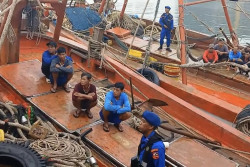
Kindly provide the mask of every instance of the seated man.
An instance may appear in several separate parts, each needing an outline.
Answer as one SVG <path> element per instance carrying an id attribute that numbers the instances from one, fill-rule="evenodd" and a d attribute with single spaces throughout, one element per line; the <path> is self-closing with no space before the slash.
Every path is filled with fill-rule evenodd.
<path id="1" fill-rule="evenodd" d="M 215 45 L 214 48 L 218 55 L 218 62 L 226 61 L 228 60 L 228 56 L 229 50 L 228 52 L 228 47 L 225 45 L 224 40 L 222 37 L 221 40 L 220 38 L 218 44 Z"/>
<path id="2" fill-rule="evenodd" d="M 209 49 L 205 50 L 204 54 L 203 55 L 203 60 L 206 64 L 207 63 L 209 62 L 214 63 L 218 61 L 218 57 L 217 53 L 214 49 L 214 45 L 212 44 L 210 44 L 209 47 Z"/>
<path id="3" fill-rule="evenodd" d="M 45 76 L 46 78 L 46 82 L 50 83 L 50 66 L 53 59 L 57 57 L 56 53 L 56 49 L 57 45 L 55 42 L 51 41 L 48 44 L 47 42 L 48 50 L 45 51 L 42 55 L 42 64 L 41 68 L 42 72 Z"/>
<path id="4" fill-rule="evenodd" d="M 50 68 L 50 73 L 51 71 L 52 76 L 50 76 L 51 82 L 52 83 L 51 92 L 54 93 L 56 92 L 57 86 L 63 86 L 66 92 L 70 93 L 70 89 L 67 84 L 73 76 L 73 70 L 72 61 L 68 59 L 66 59 L 66 49 L 63 47 L 59 47 L 57 51 L 58 57 L 52 60 Z"/>
<path id="5" fill-rule="evenodd" d="M 93 117 L 92 113 L 91 113 L 90 109 L 97 105 L 97 101 L 96 88 L 94 85 L 90 84 L 90 81 L 92 77 L 90 73 L 82 73 L 81 75 L 81 79 L 80 83 L 76 84 L 74 90 L 72 94 L 72 100 L 73 104 L 77 109 L 73 116 L 77 118 L 80 116 L 80 113 L 82 109 L 86 109 L 86 111 L 85 111 L 88 117 L 88 118 L 92 119 Z"/>
<path id="6" fill-rule="evenodd" d="M 104 106 L 100 112 L 100 116 L 103 121 L 104 121 L 103 128 L 104 131 L 109 132 L 109 126 L 108 122 L 114 123 L 114 126 L 121 132 L 123 131 L 123 127 L 121 126 L 121 122 L 131 117 L 132 114 L 130 113 L 131 109 L 128 97 L 126 93 L 122 91 L 124 90 L 124 84 L 120 82 L 116 82 L 114 86 L 114 90 L 107 93 L 105 99 Z"/>
<path id="7" fill-rule="evenodd" d="M 242 59 L 242 55 L 240 51 L 239 52 L 238 47 L 234 47 L 232 51 L 229 52 L 229 61 L 231 62 L 235 62 L 235 63 L 243 65 L 244 63 Z"/>

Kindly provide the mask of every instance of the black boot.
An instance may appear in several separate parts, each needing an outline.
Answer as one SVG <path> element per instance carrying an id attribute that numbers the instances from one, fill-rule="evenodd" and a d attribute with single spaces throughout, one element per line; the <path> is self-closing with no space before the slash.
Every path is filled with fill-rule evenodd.
<path id="1" fill-rule="evenodd" d="M 172 50 L 168 47 L 167 46 L 166 51 L 172 52 Z"/>
<path id="2" fill-rule="evenodd" d="M 162 49 L 162 46 L 161 46 L 157 49 L 160 50 Z"/>

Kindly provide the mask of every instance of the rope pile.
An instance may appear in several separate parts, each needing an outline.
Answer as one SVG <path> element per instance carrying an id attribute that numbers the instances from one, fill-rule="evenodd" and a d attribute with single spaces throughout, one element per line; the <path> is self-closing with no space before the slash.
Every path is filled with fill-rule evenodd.
<path id="1" fill-rule="evenodd" d="M 49 160 L 54 162 L 52 166 L 78 166 L 85 167 L 87 164 L 86 160 L 92 156 L 90 149 L 84 145 L 80 138 L 74 136 L 69 134 L 60 132 L 60 133 L 53 134 L 49 135 L 46 139 L 41 140 L 37 140 L 31 143 L 30 147 L 37 151 L 40 155 L 43 155 L 50 158 Z"/>
<path id="2" fill-rule="evenodd" d="M 34 114 L 37 121 L 32 126 L 29 117 L 26 123 L 23 123 L 17 119 L 20 115 L 20 111 L 15 104 L 9 103 L 0 102 L 0 128 L 5 130 L 4 136 L 5 140 L 15 142 L 23 143 L 27 141 L 31 142 L 30 143 L 30 147 L 37 151 L 40 155 L 45 157 L 49 159 L 53 164 L 53 166 L 59 166 L 63 167 L 70 166 L 79 166 L 83 167 L 88 166 L 88 158 L 92 157 L 91 151 L 85 145 L 81 140 L 81 138 L 68 133 L 61 132 L 57 132 L 56 128 L 49 122 L 43 120 L 38 116 Z M 33 131 L 34 127 L 37 122 L 39 122 L 39 126 L 47 130 L 46 137 L 38 139 L 34 137 Z M 36 132 L 39 134 L 41 131 L 38 129 Z"/>
<path id="3" fill-rule="evenodd" d="M 111 91 L 112 90 L 104 87 L 97 87 L 96 89 L 98 104 L 98 106 L 103 107 L 104 106 L 105 96 L 107 92 Z"/>
<path id="4" fill-rule="evenodd" d="M 125 13 L 123 17 L 121 21 L 120 19 L 120 12 L 116 11 L 114 12 L 113 12 L 109 15 L 108 16 L 107 20 L 112 23 L 112 27 L 119 27 L 129 30 L 131 30 L 131 32 L 133 35 L 136 31 L 136 29 L 138 25 L 139 20 L 136 21 L 126 14 Z M 140 29 L 141 30 L 137 32 L 137 35 L 143 35 L 144 31 L 144 26 L 145 28 L 146 24 L 145 22 L 141 22 Z"/>

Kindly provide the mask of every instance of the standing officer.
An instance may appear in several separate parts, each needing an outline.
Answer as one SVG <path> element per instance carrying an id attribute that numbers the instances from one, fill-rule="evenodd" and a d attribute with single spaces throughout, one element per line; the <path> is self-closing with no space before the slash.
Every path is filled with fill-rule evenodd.
<path id="1" fill-rule="evenodd" d="M 142 136 L 140 144 L 138 148 L 138 152 L 137 156 L 131 159 L 131 167 L 165 167 L 165 147 L 162 141 L 162 137 L 155 132 L 155 129 L 159 126 L 161 122 L 159 116 L 154 113 L 149 111 L 145 111 L 142 116 L 142 122 L 139 127 L 139 130 L 142 132 L 143 136 Z"/>
<path id="2" fill-rule="evenodd" d="M 171 8 L 169 6 L 165 6 L 165 13 L 162 14 L 160 19 L 159 22 L 161 24 L 162 28 L 160 36 L 160 47 L 157 49 L 160 50 L 162 49 L 162 44 L 163 46 L 165 35 L 167 39 L 166 45 L 167 43 L 167 47 L 166 50 L 170 52 L 173 51 L 170 48 L 171 30 L 172 32 L 173 26 L 173 17 L 169 12 Z"/>

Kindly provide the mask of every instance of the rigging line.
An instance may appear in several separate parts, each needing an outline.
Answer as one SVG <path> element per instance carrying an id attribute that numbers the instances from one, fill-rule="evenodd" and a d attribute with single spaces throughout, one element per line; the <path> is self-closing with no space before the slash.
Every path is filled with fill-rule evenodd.
<path id="1" fill-rule="evenodd" d="M 147 7 L 150 0 L 147 0 L 147 1 L 142 14 L 137 27 L 132 40 L 130 44 L 129 48 L 126 54 L 125 61 L 125 63 L 129 54 L 129 52 L 132 46 L 135 39 L 137 33 L 139 29 L 140 25 L 145 13 Z"/>
<path id="2" fill-rule="evenodd" d="M 159 8 L 160 0 L 158 0 L 156 6 L 155 14 L 154 16 L 153 23 L 151 31 L 150 36 L 148 43 L 148 45 L 146 49 L 146 53 L 143 64 L 143 68 L 147 67 L 146 66 L 147 61 L 150 54 L 150 50 L 152 39 L 153 32 L 155 24 L 155 22 L 158 12 Z M 142 72 L 143 74 L 143 69 Z"/>
<path id="3" fill-rule="evenodd" d="M 226 6 L 226 7 L 239 12 L 244 13 L 242 11 L 234 8 L 230 6 Z M 248 15 L 250 15 L 250 13 L 244 12 Z"/>
<path id="4" fill-rule="evenodd" d="M 217 34 L 211 29 L 213 28 L 211 28 L 204 22 L 197 17 L 194 13 L 189 10 L 184 6 L 183 8 L 189 13 L 199 22 L 203 25 L 208 29 L 208 31 L 212 32 L 215 36 Z"/>
<path id="5" fill-rule="evenodd" d="M 236 1 L 236 4 L 244 14 L 250 21 L 250 18 L 247 14 Z"/>

